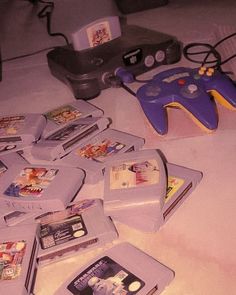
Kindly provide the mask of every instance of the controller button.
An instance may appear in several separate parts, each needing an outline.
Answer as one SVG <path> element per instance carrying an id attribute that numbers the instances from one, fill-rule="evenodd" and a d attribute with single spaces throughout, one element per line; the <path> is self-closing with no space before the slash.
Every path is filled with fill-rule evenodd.
<path id="1" fill-rule="evenodd" d="M 214 74 L 214 69 L 213 68 L 209 68 L 206 73 L 207 76 L 210 77 Z"/>
<path id="2" fill-rule="evenodd" d="M 181 79 L 179 79 L 178 82 L 179 85 L 181 86 L 185 85 L 186 81 L 187 80 Z"/>
<path id="3" fill-rule="evenodd" d="M 152 67 L 154 65 L 155 61 L 154 57 L 151 55 L 149 55 L 145 57 L 144 63 L 146 67 Z"/>
<path id="4" fill-rule="evenodd" d="M 161 50 L 158 50 L 155 55 L 155 58 L 157 62 L 162 62 L 165 58 L 165 52 Z"/>
<path id="5" fill-rule="evenodd" d="M 214 68 L 208 68 L 208 71 L 212 73 L 214 73 L 215 69 L 214 71 Z"/>
<path id="6" fill-rule="evenodd" d="M 161 90 L 159 86 L 155 85 L 151 85 L 147 87 L 146 91 L 145 95 L 146 93 L 146 96 L 153 97 L 158 96 Z"/>
<path id="7" fill-rule="evenodd" d="M 199 74 L 200 75 L 204 75 L 206 71 L 206 67 L 201 67 L 198 72 Z"/>
<path id="8" fill-rule="evenodd" d="M 198 74 L 196 74 L 192 77 L 196 80 L 198 80 L 202 77 Z"/>
<path id="9" fill-rule="evenodd" d="M 191 94 L 195 93 L 198 89 L 197 85 L 193 84 L 189 84 L 187 88 L 190 94 Z"/>

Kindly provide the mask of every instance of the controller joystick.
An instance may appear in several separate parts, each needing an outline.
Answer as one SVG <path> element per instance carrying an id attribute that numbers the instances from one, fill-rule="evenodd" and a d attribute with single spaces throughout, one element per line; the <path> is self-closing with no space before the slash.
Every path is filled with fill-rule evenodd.
<path id="1" fill-rule="evenodd" d="M 163 135 L 168 132 L 168 124 L 166 107 L 177 107 L 185 110 L 197 124 L 208 132 L 216 129 L 218 125 L 218 118 L 215 101 L 211 99 L 211 95 L 224 106 L 230 109 L 236 109 L 236 89 L 231 80 L 226 76 L 211 68 L 207 69 L 203 67 L 199 69 L 192 69 L 181 67 L 168 70 L 160 73 L 154 76 L 153 79 L 138 89 L 137 93 L 137 97 L 145 114 L 154 128 L 159 134 Z"/>

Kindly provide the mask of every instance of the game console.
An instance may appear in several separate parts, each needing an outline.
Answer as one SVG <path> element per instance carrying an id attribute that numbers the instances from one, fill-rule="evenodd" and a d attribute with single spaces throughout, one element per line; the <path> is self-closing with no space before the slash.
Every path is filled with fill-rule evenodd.
<path id="1" fill-rule="evenodd" d="M 159 295 L 174 278 L 174 272 L 166 266 L 153 258 L 141 250 L 128 243 L 124 242 L 116 245 L 105 251 L 93 259 L 87 264 L 80 268 L 71 276 L 62 285 L 55 293 L 55 295 L 84 294 L 94 295 L 105 294 L 133 294 L 140 295 L 155 294 Z"/>
<path id="2" fill-rule="evenodd" d="M 39 246 L 37 235 L 38 225 L 36 224 L 29 224 L 27 225 L 19 225 L 11 228 L 10 231 L 8 227 L 0 228 L 0 263 L 1 267 L 0 276 L 0 293 L 3 294 L 16 295 L 14 294 L 25 295 L 29 295 L 33 294 L 34 285 L 36 277 L 37 269 L 37 260 L 36 262 Z"/>
<path id="3" fill-rule="evenodd" d="M 0 207 L 9 210 L 29 212 L 45 212 L 59 210 L 63 210 L 72 201 L 83 184 L 84 178 L 84 173 L 81 169 L 69 167 L 65 167 L 40 165 L 32 165 L 27 163 L 25 164 L 17 164 L 9 168 L 0 178 Z"/>
<path id="4" fill-rule="evenodd" d="M 177 107 L 185 110 L 198 125 L 208 132 L 216 130 L 218 126 L 218 116 L 215 101 L 211 99 L 211 95 L 221 104 L 225 107 L 232 110 L 236 110 L 236 90 L 235 86 L 227 76 L 211 68 L 207 68 L 203 67 L 195 69 L 181 67 L 177 67 L 160 73 L 154 76 L 152 80 L 139 88 L 136 95 L 147 118 L 158 134 L 163 135 L 168 132 L 167 107 Z"/>
<path id="5" fill-rule="evenodd" d="M 62 105 L 54 109 L 48 111 L 43 115 L 47 118 L 47 123 L 43 131 L 42 137 L 47 137 L 61 128 L 64 127 L 74 121 L 81 118 L 92 117 L 99 117 L 103 116 L 103 111 L 97 107 L 83 100 L 77 100 L 70 103 Z"/>
<path id="6" fill-rule="evenodd" d="M 44 116 L 40 114 L 18 114 L 14 115 L 0 116 L 0 154 L 4 154 L 21 149 L 36 142 L 40 137 L 43 130 L 46 124 L 46 120 Z"/>
<path id="7" fill-rule="evenodd" d="M 106 215 L 110 216 L 115 220 L 142 231 L 149 232 L 156 232 L 169 218 L 194 190 L 202 178 L 202 172 L 188 168 L 168 163 L 159 162 L 159 167 L 164 166 L 164 170 L 160 169 L 158 174 L 153 172 L 158 171 L 158 167 L 154 170 L 147 169 L 143 163 L 152 163 L 154 158 L 158 158 L 159 154 L 156 150 L 141 150 L 130 154 L 117 156 L 113 163 L 108 163 L 105 168 L 104 193 L 104 211 Z M 154 182 L 156 181 L 156 188 L 152 185 L 150 179 Z M 136 165 L 136 169 L 130 169 L 131 165 Z M 149 186 L 149 191 L 144 188 Z M 126 185 L 128 181 L 131 185 Z M 144 182 L 145 178 L 149 180 Z M 134 172 L 131 176 L 131 171 Z"/>
<path id="8" fill-rule="evenodd" d="M 107 128 L 107 129 L 98 134 L 82 144 L 68 154 L 57 162 L 58 164 L 67 166 L 78 167 L 84 170 L 86 175 L 85 183 L 95 183 L 103 179 L 104 175 L 104 171 L 105 165 L 106 160 L 121 153 L 131 152 L 138 150 L 142 148 L 144 144 L 144 139 L 118 130 Z"/>
<path id="9" fill-rule="evenodd" d="M 175 38 L 166 34 L 134 25 L 121 25 L 121 36 L 100 45 L 82 50 L 75 50 L 72 46 L 58 47 L 48 52 L 47 57 L 49 68 L 53 76 L 60 80 L 71 88 L 75 98 L 87 100 L 98 96 L 102 90 L 111 87 L 115 87 L 119 86 L 119 82 L 115 76 L 116 69 L 123 67 L 134 75 L 139 75 L 161 65 L 171 64 L 180 60 L 181 54 L 181 49 L 180 42 Z"/>
<path id="10" fill-rule="evenodd" d="M 94 136 L 102 131 L 107 128 L 110 123 L 110 119 L 103 117 L 95 118 L 97 117 L 89 117 L 76 120 L 57 130 L 46 137 L 41 139 L 39 142 L 32 147 L 31 152 L 32 156 L 38 159 L 49 161 L 52 161 L 61 158 L 80 145 L 90 138 Z"/>

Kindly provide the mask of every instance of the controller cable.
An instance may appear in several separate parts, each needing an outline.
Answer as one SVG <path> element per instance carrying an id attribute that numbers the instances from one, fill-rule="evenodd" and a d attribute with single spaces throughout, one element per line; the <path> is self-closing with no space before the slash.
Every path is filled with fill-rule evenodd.
<path id="1" fill-rule="evenodd" d="M 23 1 L 28 1 L 32 3 L 33 5 L 37 5 L 38 3 L 45 4 L 46 4 L 39 12 L 38 14 L 37 14 L 39 18 L 46 18 L 47 20 L 47 31 L 50 36 L 60 36 L 64 38 L 66 42 L 67 45 L 69 45 L 69 43 L 68 39 L 64 34 L 60 33 L 52 33 L 51 30 L 51 18 L 53 11 L 54 7 L 54 3 L 52 1 L 36 0 L 25 0 Z M 34 52 L 17 56 L 4 59 L 2 59 L 2 63 L 11 61 L 23 58 L 28 57 L 39 54 L 39 53 L 50 50 L 54 49 L 58 46 L 52 46 L 46 48 L 40 49 Z"/>
<path id="2" fill-rule="evenodd" d="M 192 62 L 200 64 L 201 66 L 202 67 L 208 64 L 213 64 L 212 68 L 213 67 L 223 73 L 229 75 L 233 73 L 231 72 L 224 72 L 221 67 L 221 66 L 225 64 L 231 60 L 236 57 L 236 54 L 234 54 L 222 61 L 221 55 L 220 54 L 217 50 L 216 48 L 221 44 L 227 40 L 236 36 L 236 32 L 235 32 L 223 38 L 213 45 L 211 45 L 207 43 L 190 43 L 186 45 L 183 49 L 183 54 L 185 58 Z M 202 55 L 205 54 L 205 58 L 202 61 L 192 58 L 192 56 Z M 193 48 L 198 48 L 196 47 L 201 47 L 206 48 L 205 50 L 197 51 L 192 51 Z M 214 55 L 214 59 L 209 60 L 210 55 Z"/>
<path id="3" fill-rule="evenodd" d="M 54 8 L 54 2 L 50 1 L 38 0 L 39 3 L 46 4 L 39 12 L 38 14 L 37 14 L 39 18 L 46 18 L 47 27 L 47 31 L 49 35 L 54 37 L 59 36 L 63 37 L 66 42 L 66 45 L 69 45 L 69 41 L 67 37 L 62 33 L 58 32 L 56 33 L 52 33 L 51 28 L 51 21 L 52 15 Z"/>
<path id="4" fill-rule="evenodd" d="M 236 54 L 234 54 L 222 61 L 221 55 L 216 49 L 219 45 L 227 40 L 236 36 L 236 32 L 223 38 L 213 45 L 206 43 L 190 43 L 186 45 L 183 49 L 183 54 L 185 58 L 192 62 L 200 64 L 201 67 L 211 64 L 213 68 L 227 75 L 232 75 L 232 72 L 224 72 L 221 67 L 221 66 L 225 64 L 231 60 L 236 57 Z M 135 77 L 129 72 L 123 69 L 122 68 L 120 72 L 119 69 L 116 73 L 120 80 L 120 87 L 123 87 L 127 91 L 134 96 L 136 96 L 135 92 L 133 91 L 127 86 L 123 83 L 130 83 L 134 82 L 143 83 L 147 83 L 153 79 L 147 80 L 140 80 Z M 200 56 L 205 55 L 204 60 L 198 60 L 193 58 L 192 56 Z M 196 51 L 192 51 L 192 49 L 200 47 L 206 48 L 204 50 Z M 212 60 L 212 54 L 214 57 Z M 211 59 L 208 58 L 211 57 Z"/>
<path id="5" fill-rule="evenodd" d="M 23 58 L 28 57 L 39 54 L 42 52 L 46 51 L 57 48 L 54 46 L 52 47 L 50 47 L 42 49 L 39 50 L 31 53 L 29 53 L 22 55 L 17 56 L 8 58 L 2 60 L 3 64 L 5 62 L 7 62 Z"/>
<path id="6" fill-rule="evenodd" d="M 132 73 L 127 70 L 123 68 L 119 68 L 115 70 L 115 74 L 107 78 L 107 85 L 109 85 L 109 87 L 121 87 L 126 91 L 135 97 L 136 97 L 136 93 L 129 87 L 125 84 L 130 84 L 134 82 L 142 83 L 146 83 L 152 80 L 140 80 L 135 77 Z M 113 84 L 109 81 L 112 79 L 113 80 Z"/>

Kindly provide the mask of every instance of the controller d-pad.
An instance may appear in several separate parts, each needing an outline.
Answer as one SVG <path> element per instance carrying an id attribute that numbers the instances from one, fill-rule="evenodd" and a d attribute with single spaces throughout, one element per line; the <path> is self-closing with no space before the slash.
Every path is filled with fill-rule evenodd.
<path id="1" fill-rule="evenodd" d="M 190 98 L 195 98 L 199 96 L 200 92 L 198 86 L 195 84 L 189 84 L 181 88 L 181 91 L 180 91 L 183 96 L 183 97 Z"/>
<path id="2" fill-rule="evenodd" d="M 145 95 L 148 97 L 155 97 L 159 95 L 161 91 L 161 88 L 157 85 L 149 85 L 146 90 Z"/>

